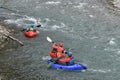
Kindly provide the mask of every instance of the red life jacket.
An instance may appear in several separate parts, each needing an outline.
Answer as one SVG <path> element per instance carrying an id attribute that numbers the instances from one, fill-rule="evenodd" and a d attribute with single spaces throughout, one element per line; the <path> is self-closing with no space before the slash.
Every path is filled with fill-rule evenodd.
<path id="1" fill-rule="evenodd" d="M 59 60 L 60 63 L 63 64 L 69 63 L 73 57 L 74 56 L 70 57 L 69 57 L 62 59 Z"/>
<path id="2" fill-rule="evenodd" d="M 66 54 L 65 53 L 57 52 L 57 58 L 65 58 L 66 56 Z"/>
<path id="3" fill-rule="evenodd" d="M 59 46 L 58 45 L 57 52 L 63 53 L 64 52 L 64 48 Z"/>

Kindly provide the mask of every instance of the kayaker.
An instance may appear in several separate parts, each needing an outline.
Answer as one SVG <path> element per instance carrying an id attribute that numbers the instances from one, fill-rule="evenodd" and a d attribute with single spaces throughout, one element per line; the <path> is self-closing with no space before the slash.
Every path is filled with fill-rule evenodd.
<path id="1" fill-rule="evenodd" d="M 52 49 L 52 51 L 50 53 L 51 58 L 57 58 L 57 48 L 58 48 L 57 44 L 53 42 Z"/>
<path id="2" fill-rule="evenodd" d="M 64 44 L 63 43 L 59 43 L 59 45 L 58 45 L 55 43 L 53 43 L 52 47 L 52 51 L 50 53 L 51 58 L 62 58 L 66 57 L 66 54 L 64 52 L 64 47 L 63 49 Z"/>
<path id="3" fill-rule="evenodd" d="M 36 27 L 42 27 L 40 26 L 42 25 L 38 25 L 36 26 L 35 24 L 31 24 L 33 25 L 27 27 L 26 29 L 27 33 L 28 31 L 32 31 L 36 32 Z"/>
<path id="4" fill-rule="evenodd" d="M 66 54 L 64 52 L 64 47 L 63 49 L 64 44 L 61 42 L 60 42 L 57 49 L 57 58 L 65 58 L 66 56 Z"/>
<path id="5" fill-rule="evenodd" d="M 72 52 L 68 52 L 67 55 L 67 57 L 66 58 L 58 59 L 58 63 L 60 64 L 67 65 L 74 65 L 74 58 L 72 54 L 74 54 Z"/>
<path id="6" fill-rule="evenodd" d="M 36 32 L 36 28 L 35 24 L 31 24 L 33 25 L 27 27 L 26 29 L 27 33 L 28 31 L 32 31 Z"/>

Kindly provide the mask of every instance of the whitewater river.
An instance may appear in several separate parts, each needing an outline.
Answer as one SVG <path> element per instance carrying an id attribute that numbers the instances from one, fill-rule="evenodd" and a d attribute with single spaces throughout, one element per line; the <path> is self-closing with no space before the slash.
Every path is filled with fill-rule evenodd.
<path id="1" fill-rule="evenodd" d="M 107 8 L 108 4 L 105 4 L 105 0 L 0 0 L 0 6 L 3 8 L 0 8 L 0 18 L 2 22 L 9 25 L 13 25 L 14 26 L 10 26 L 18 29 L 18 33 L 14 36 L 17 38 L 22 41 L 25 45 L 21 46 L 15 42 L 11 42 L 8 47 L 2 51 L 0 51 L 0 78 L 2 78 L 6 80 L 119 80 L 120 78 L 120 41 L 120 21 L 119 16 L 116 15 Z M 51 47 L 52 44 L 47 41 L 46 38 L 47 36 L 51 37 L 57 44 L 61 41 L 65 43 L 64 47 L 67 48 L 72 48 L 71 52 L 72 51 L 77 62 L 78 63 L 82 63 L 86 65 L 87 65 L 88 69 L 86 72 L 74 71 L 65 71 L 59 70 L 47 69 L 47 65 L 46 60 L 48 58 Z M 40 35 L 35 38 L 31 40 L 25 37 L 24 36 L 22 32 L 20 30 L 33 23 L 41 23 L 42 27 L 38 29 L 40 33 Z"/>

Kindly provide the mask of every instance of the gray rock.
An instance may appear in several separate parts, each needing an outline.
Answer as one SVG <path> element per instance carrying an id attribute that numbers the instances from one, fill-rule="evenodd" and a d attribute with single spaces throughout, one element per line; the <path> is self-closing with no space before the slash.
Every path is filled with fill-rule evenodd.
<path id="1" fill-rule="evenodd" d="M 4 26 L 0 25 L 0 49 L 4 47 L 7 43 L 7 39 L 8 39 L 4 34 L 10 35 L 12 31 L 13 30 L 11 30 L 8 28 Z"/>

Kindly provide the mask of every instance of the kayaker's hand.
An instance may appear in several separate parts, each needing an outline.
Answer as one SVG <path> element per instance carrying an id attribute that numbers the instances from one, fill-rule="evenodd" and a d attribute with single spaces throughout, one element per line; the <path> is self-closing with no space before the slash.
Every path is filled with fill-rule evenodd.
<path id="1" fill-rule="evenodd" d="M 58 63 L 59 62 L 59 58 L 53 58 L 52 57 L 51 62 Z"/>
<path id="2" fill-rule="evenodd" d="M 52 43 L 54 44 L 56 42 L 53 41 Z"/>
<path id="3" fill-rule="evenodd" d="M 65 49 L 64 52 L 66 55 L 68 53 Z"/>
<path id="4" fill-rule="evenodd" d="M 27 29 L 23 29 L 20 31 L 25 31 Z"/>
<path id="5" fill-rule="evenodd" d="M 53 45 L 57 46 L 57 45 L 54 41 L 53 43 L 52 41 Z"/>
<path id="6" fill-rule="evenodd" d="M 66 55 L 68 52 L 65 52 Z"/>

